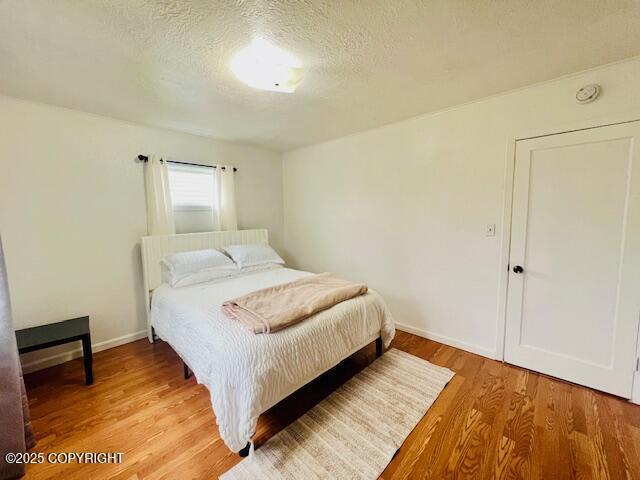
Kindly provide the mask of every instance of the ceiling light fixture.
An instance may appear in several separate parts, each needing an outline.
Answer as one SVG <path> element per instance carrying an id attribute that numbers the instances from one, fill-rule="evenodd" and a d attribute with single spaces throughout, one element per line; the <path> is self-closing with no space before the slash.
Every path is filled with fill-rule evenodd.
<path id="1" fill-rule="evenodd" d="M 293 93 L 301 81 L 303 72 L 302 65 L 296 57 L 261 38 L 256 38 L 248 46 L 236 54 L 232 59 L 230 65 L 232 71 L 240 81 L 256 89 Z"/>

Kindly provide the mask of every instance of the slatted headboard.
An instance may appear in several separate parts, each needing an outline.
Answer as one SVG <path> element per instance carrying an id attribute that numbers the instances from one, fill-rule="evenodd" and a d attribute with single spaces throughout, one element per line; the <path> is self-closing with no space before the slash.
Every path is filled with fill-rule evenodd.
<path id="1" fill-rule="evenodd" d="M 161 260 L 167 255 L 173 253 L 222 247 L 235 244 L 245 244 L 268 243 L 268 231 L 264 229 L 256 229 L 252 230 L 227 231 L 153 236 L 142 237 L 141 247 L 144 285 L 145 304 L 147 311 L 147 323 L 149 340 L 153 342 L 150 320 L 151 293 L 162 283 L 162 273 Z"/>

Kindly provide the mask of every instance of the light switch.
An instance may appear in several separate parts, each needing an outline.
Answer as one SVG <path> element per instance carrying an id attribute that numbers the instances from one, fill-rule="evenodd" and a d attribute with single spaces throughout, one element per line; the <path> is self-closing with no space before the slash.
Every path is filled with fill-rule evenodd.
<path id="1" fill-rule="evenodd" d="M 488 224 L 486 227 L 486 236 L 489 237 L 494 237 L 496 233 L 496 224 Z"/>

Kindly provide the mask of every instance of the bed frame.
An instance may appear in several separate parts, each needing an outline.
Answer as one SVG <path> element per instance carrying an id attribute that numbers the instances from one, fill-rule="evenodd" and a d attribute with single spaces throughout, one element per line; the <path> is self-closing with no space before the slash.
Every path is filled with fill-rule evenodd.
<path id="1" fill-rule="evenodd" d="M 143 271 L 144 297 L 147 319 L 147 330 L 149 342 L 153 343 L 156 338 L 151 324 L 150 311 L 153 290 L 162 284 L 162 273 L 161 260 L 168 254 L 202 249 L 219 248 L 235 244 L 245 244 L 268 243 L 268 231 L 264 229 L 255 229 L 253 230 L 226 231 L 186 234 L 180 234 L 142 237 L 141 250 Z M 377 358 L 383 353 L 383 345 L 382 340 L 379 336 L 354 350 L 350 355 L 375 341 Z M 190 367 L 183 361 L 183 372 L 185 380 L 191 377 Z M 238 452 L 240 456 L 245 457 L 249 454 L 250 442 L 243 449 Z"/>

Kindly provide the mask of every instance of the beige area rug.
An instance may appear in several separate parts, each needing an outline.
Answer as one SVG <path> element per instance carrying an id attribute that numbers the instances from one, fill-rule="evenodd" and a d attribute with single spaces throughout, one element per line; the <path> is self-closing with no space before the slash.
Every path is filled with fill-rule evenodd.
<path id="1" fill-rule="evenodd" d="M 396 349 L 391 349 L 336 390 L 332 394 L 273 437 L 249 456 L 220 477 L 221 480 L 268 479 L 377 479 L 398 449 L 453 376 L 453 372 Z"/>

